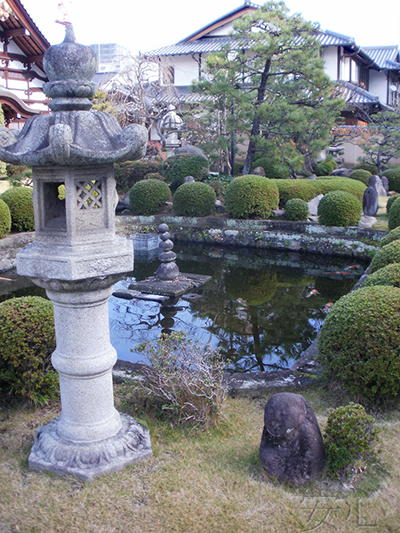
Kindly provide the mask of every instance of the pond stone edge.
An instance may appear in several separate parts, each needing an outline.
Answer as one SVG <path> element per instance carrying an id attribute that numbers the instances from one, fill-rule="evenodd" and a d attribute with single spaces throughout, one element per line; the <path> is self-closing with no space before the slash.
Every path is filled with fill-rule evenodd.
<path id="1" fill-rule="evenodd" d="M 264 249 L 271 249 L 353 257 L 366 259 L 371 258 L 379 246 L 379 242 L 387 233 L 386 231 L 357 227 L 327 227 L 311 222 L 294 222 L 278 220 L 237 220 L 218 217 L 174 217 L 169 215 L 135 216 L 121 215 L 116 218 L 116 232 L 128 236 L 137 233 L 156 233 L 157 226 L 162 223 L 168 224 L 170 233 L 174 241 L 212 244 L 223 246 L 250 247 Z"/>

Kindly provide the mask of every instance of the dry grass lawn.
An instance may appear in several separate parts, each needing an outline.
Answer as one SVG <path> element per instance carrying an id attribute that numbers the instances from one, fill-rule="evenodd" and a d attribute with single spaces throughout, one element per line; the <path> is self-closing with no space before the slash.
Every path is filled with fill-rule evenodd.
<path id="1" fill-rule="evenodd" d="M 370 464 L 360 480 L 346 491 L 324 479 L 306 488 L 296 489 L 279 485 L 266 478 L 258 454 L 263 422 L 263 409 L 268 398 L 259 399 L 229 398 L 225 404 L 224 415 L 216 427 L 209 430 L 174 428 L 168 424 L 150 418 L 143 421 L 149 425 L 154 457 L 86 484 L 69 476 L 61 477 L 28 469 L 27 460 L 36 428 L 57 415 L 59 405 L 33 410 L 3 407 L 0 412 L 0 533 L 52 532 L 107 533 L 298 533 L 306 531 L 352 533 L 398 533 L 400 529 L 400 406 L 378 416 L 381 433 L 381 452 L 378 466 Z M 316 386 L 303 392 L 313 407 L 322 426 L 326 423 L 327 409 L 340 403 L 339 398 Z"/>

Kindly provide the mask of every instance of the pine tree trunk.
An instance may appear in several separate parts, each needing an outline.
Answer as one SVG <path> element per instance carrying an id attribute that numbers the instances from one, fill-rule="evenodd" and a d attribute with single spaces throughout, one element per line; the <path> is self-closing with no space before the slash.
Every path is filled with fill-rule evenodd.
<path id="1" fill-rule="evenodd" d="M 243 175 L 248 174 L 251 170 L 252 165 L 253 165 L 256 148 L 255 138 L 259 136 L 260 134 L 261 119 L 259 115 L 258 110 L 259 106 L 263 103 L 264 99 L 269 75 L 271 66 L 271 60 L 267 59 L 265 63 L 263 72 L 261 77 L 260 84 L 257 91 L 257 95 L 256 108 L 251 129 L 249 145 L 247 151 L 246 158 L 243 170 Z"/>

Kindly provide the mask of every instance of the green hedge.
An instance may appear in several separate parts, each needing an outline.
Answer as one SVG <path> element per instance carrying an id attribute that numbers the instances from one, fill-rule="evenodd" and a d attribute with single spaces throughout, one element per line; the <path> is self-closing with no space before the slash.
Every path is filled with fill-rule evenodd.
<path id="1" fill-rule="evenodd" d="M 395 194 L 389 197 L 388 197 L 386 205 L 386 213 L 388 214 L 390 211 L 390 209 L 393 204 L 400 196 L 400 194 Z"/>
<path id="2" fill-rule="evenodd" d="M 400 287 L 400 263 L 391 263 L 369 275 L 364 282 L 362 287 L 377 286 L 381 285 L 386 286 Z"/>
<path id="3" fill-rule="evenodd" d="M 260 166 L 264 169 L 265 177 L 272 179 L 286 179 L 290 177 L 290 170 L 288 166 L 282 163 L 277 162 L 273 157 L 262 156 L 256 159 L 253 163 L 251 171 Z"/>
<path id="4" fill-rule="evenodd" d="M 319 194 L 316 184 L 316 180 L 273 179 L 275 180 L 270 180 L 277 186 L 279 193 L 279 206 L 282 210 L 290 199 L 299 198 L 307 202 L 309 201 Z"/>
<path id="5" fill-rule="evenodd" d="M 158 214 L 161 210 L 166 202 L 171 198 L 171 192 L 167 184 L 157 179 L 145 179 L 135 184 L 131 189 L 129 195 L 129 202 L 131 211 L 135 215 L 151 215 Z"/>
<path id="6" fill-rule="evenodd" d="M 394 201 L 391 205 L 389 210 L 388 217 L 388 227 L 390 231 L 394 229 L 399 226 L 400 226 L 400 198 L 398 198 L 394 200 Z"/>
<path id="7" fill-rule="evenodd" d="M 327 159 L 329 160 L 319 161 L 314 165 L 313 169 L 314 173 L 318 176 L 327 176 L 331 174 L 337 167 L 337 166 L 336 162 L 332 159 Z"/>
<path id="8" fill-rule="evenodd" d="M 216 195 L 214 189 L 209 185 L 199 182 L 183 183 L 176 191 L 173 197 L 173 206 L 175 214 L 179 216 L 198 217 L 202 217 L 210 215 L 214 211 L 215 207 Z"/>
<path id="9" fill-rule="evenodd" d="M 392 230 L 386 235 L 381 239 L 380 244 L 381 247 L 386 245 L 393 241 L 398 240 L 400 239 L 400 226 L 398 226 L 398 227 Z"/>
<path id="10" fill-rule="evenodd" d="M 231 218 L 258 219 L 267 219 L 271 214 L 273 209 L 277 209 L 279 202 L 279 194 L 278 189 L 274 182 L 276 180 L 270 180 L 264 177 L 251 175 L 246 175 L 235 179 L 228 185 L 225 195 L 225 207 L 228 214 Z"/>
<path id="11" fill-rule="evenodd" d="M 385 176 L 388 180 L 389 184 L 389 189 L 390 191 L 394 191 L 400 193 L 400 167 L 396 167 L 388 170 L 380 174 Z"/>
<path id="12" fill-rule="evenodd" d="M 170 185 L 173 192 L 181 185 L 183 184 L 185 177 L 192 176 L 197 181 L 202 181 L 208 177 L 209 165 L 208 161 L 199 155 L 187 153 L 185 154 L 181 154 L 169 157 L 163 164 L 163 174 Z"/>
<path id="13" fill-rule="evenodd" d="M 318 206 L 319 223 L 326 226 L 338 226 L 342 227 L 353 226 L 357 226 L 361 218 L 362 212 L 362 204 L 355 196 L 350 193 L 345 191 L 337 190 L 326 194 L 321 200 Z"/>
<path id="14" fill-rule="evenodd" d="M 366 186 L 360 182 L 349 178 L 337 177 L 330 177 L 321 177 L 316 180 L 302 179 L 292 180 L 294 179 L 280 179 L 270 180 L 278 186 L 279 194 L 279 206 L 282 210 L 287 202 L 294 198 L 299 198 L 307 202 L 320 194 L 326 194 L 331 191 L 342 190 L 350 193 L 357 197 L 362 202 L 363 196 Z"/>
<path id="15" fill-rule="evenodd" d="M 378 175 L 378 168 L 376 165 L 368 163 L 361 163 L 353 167 L 353 170 L 357 170 L 359 169 L 368 171 L 372 175 Z"/>
<path id="16" fill-rule="evenodd" d="M 350 179 L 354 179 L 355 180 L 360 181 L 363 183 L 367 186 L 370 178 L 372 176 L 371 172 L 368 171 L 363 169 L 356 169 L 358 170 L 353 170 L 349 176 Z"/>
<path id="17" fill-rule="evenodd" d="M 4 201 L 0 199 L 0 238 L 2 238 L 7 235 L 10 231 L 11 227 L 11 217 L 10 210 L 8 206 Z"/>
<path id="18" fill-rule="evenodd" d="M 392 263 L 400 263 L 400 240 L 394 240 L 388 244 L 381 247 L 375 255 L 370 265 L 370 273 L 376 272 L 378 270 Z"/>
<path id="19" fill-rule="evenodd" d="M 134 184 L 144 179 L 149 173 L 159 173 L 161 166 L 160 164 L 150 161 L 129 161 L 122 163 L 114 164 L 114 174 L 116 182 L 116 189 L 120 195 L 125 194 L 131 189 Z"/>
<path id="20" fill-rule="evenodd" d="M 366 185 L 359 181 L 348 178 L 340 177 L 323 177 L 317 178 L 314 182 L 319 194 L 326 194 L 333 191 L 339 190 L 351 193 L 362 202 L 363 200 L 364 191 L 367 189 Z"/>
<path id="21" fill-rule="evenodd" d="M 4 192 L 0 197 L 9 207 L 11 215 L 12 227 L 21 232 L 34 230 L 34 214 L 32 194 L 32 189 L 25 187 L 15 187 Z"/>
<path id="22" fill-rule="evenodd" d="M 321 329 L 319 337 L 319 359 L 328 378 L 341 382 L 346 390 L 372 401 L 398 396 L 400 392 L 400 289 L 382 286 L 362 288 L 352 292 L 338 300 L 330 310 Z"/>
<path id="23" fill-rule="evenodd" d="M 37 296 L 28 296 L 26 297 L 14 298 L 0 303 L 0 381 L 2 388 L 11 393 L 21 395 L 26 398 L 29 402 L 43 404 L 49 399 L 58 394 L 58 374 L 52 369 L 51 356 L 56 346 L 55 333 L 52 302 Z"/>

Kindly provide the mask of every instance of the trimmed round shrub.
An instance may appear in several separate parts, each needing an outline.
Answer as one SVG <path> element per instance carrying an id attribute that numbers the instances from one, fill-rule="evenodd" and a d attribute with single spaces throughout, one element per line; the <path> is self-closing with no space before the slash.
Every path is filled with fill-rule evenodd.
<path id="1" fill-rule="evenodd" d="M 391 286 L 399 288 L 400 286 L 400 263 L 392 263 L 384 267 L 369 275 L 363 284 L 363 287 L 378 286 L 382 285 L 385 286 Z"/>
<path id="2" fill-rule="evenodd" d="M 149 173 L 145 175 L 144 179 L 148 180 L 149 179 L 156 179 L 161 181 L 165 181 L 165 177 L 160 173 L 156 172 L 152 173 Z"/>
<path id="3" fill-rule="evenodd" d="M 367 187 L 370 178 L 372 174 L 366 170 L 361 169 L 357 169 L 357 170 L 352 171 L 350 175 L 349 176 L 350 179 L 354 179 L 355 180 L 360 181 L 366 185 Z"/>
<path id="4" fill-rule="evenodd" d="M 216 195 L 217 198 L 222 198 L 224 194 L 224 186 L 223 182 L 219 180 L 216 180 L 211 182 L 210 181 L 209 185 L 214 191 Z"/>
<path id="5" fill-rule="evenodd" d="M 386 245 L 381 247 L 375 255 L 370 265 L 370 273 L 376 272 L 378 270 L 392 263 L 400 263 L 400 240 L 395 240 L 390 243 Z"/>
<path id="6" fill-rule="evenodd" d="M 337 163 L 333 160 L 326 160 L 322 161 L 319 161 L 315 164 L 313 169 L 315 174 L 318 176 L 327 176 L 331 174 L 331 172 L 337 168 Z"/>
<path id="7" fill-rule="evenodd" d="M 381 174 L 383 175 L 388 179 L 389 185 L 389 189 L 390 191 L 394 191 L 400 193 L 400 167 L 396 167 L 391 169 L 385 171 L 385 172 Z"/>
<path id="8" fill-rule="evenodd" d="M 381 247 L 386 245 L 393 241 L 398 240 L 400 239 L 400 226 L 398 226 L 398 227 L 391 231 L 381 239 L 380 244 Z"/>
<path id="9" fill-rule="evenodd" d="M 191 176 L 197 181 L 202 181 L 208 177 L 209 165 L 208 161 L 201 156 L 194 154 L 186 153 L 169 157 L 164 163 L 163 170 L 163 174 L 170 185 L 173 192 L 184 182 L 184 177 Z"/>
<path id="10" fill-rule="evenodd" d="M 285 206 L 285 219 L 292 221 L 306 221 L 308 217 L 309 212 L 308 205 L 305 201 L 299 198 L 295 198 L 288 201 Z"/>
<path id="11" fill-rule="evenodd" d="M 350 392 L 361 396 L 368 400 L 379 400 L 400 395 L 400 289 L 384 286 L 361 288 L 342 297 L 332 306 L 321 329 L 318 348 L 320 361 L 327 377 L 341 382 L 344 388 Z"/>
<path id="12" fill-rule="evenodd" d="M 173 197 L 173 208 L 177 216 L 201 217 L 208 216 L 214 211 L 215 207 L 216 195 L 214 189 L 205 183 L 197 182 L 183 183 L 176 191 Z"/>
<path id="13" fill-rule="evenodd" d="M 348 178 L 342 177 L 321 177 L 314 181 L 315 186 L 317 190 L 317 194 L 326 194 L 333 191 L 340 190 L 351 193 L 359 199 L 362 204 L 364 192 L 367 188 L 366 185 L 359 181 Z"/>
<path id="14" fill-rule="evenodd" d="M 9 392 L 25 397 L 30 403 L 39 404 L 45 404 L 51 398 L 58 394 L 58 374 L 52 369 L 51 356 L 56 346 L 55 333 L 52 302 L 39 296 L 25 296 L 27 297 L 14 298 L 0 303 L 0 382 L 2 387 Z"/>
<path id="15" fill-rule="evenodd" d="M 362 212 L 362 204 L 355 196 L 350 193 L 343 191 L 334 191 L 325 195 L 321 200 L 318 206 L 319 223 L 326 226 L 339 226 L 343 227 L 352 226 L 357 226 L 361 218 Z"/>
<path id="16" fill-rule="evenodd" d="M 159 213 L 164 205 L 171 197 L 171 192 L 167 184 L 162 181 L 155 179 L 141 180 L 132 187 L 129 193 L 129 197 L 130 209 L 134 215 L 151 215 Z"/>
<path id="17" fill-rule="evenodd" d="M 123 163 L 118 163 L 114 165 L 114 174 L 116 182 L 116 188 L 119 194 L 126 194 L 132 187 L 136 183 L 144 179 L 149 173 L 158 173 L 162 166 L 158 163 L 150 161 L 128 161 Z"/>
<path id="18" fill-rule="evenodd" d="M 279 202 L 279 193 L 277 187 L 273 181 L 261 176 L 247 175 L 234 179 L 227 187 L 225 195 L 225 207 L 228 214 L 231 218 L 256 219 L 267 219 L 271 214 L 273 209 L 277 209 Z"/>
<path id="19" fill-rule="evenodd" d="M 375 422 L 373 418 L 366 413 L 362 405 L 351 402 L 347 406 L 342 406 L 336 409 L 330 409 L 324 436 L 324 445 L 326 454 L 328 474 L 332 477 L 336 477 L 340 479 L 345 479 L 351 476 L 356 461 L 364 460 L 368 457 L 372 457 L 376 455 L 375 446 L 378 441 L 378 430 L 375 426 Z"/>
<path id="20" fill-rule="evenodd" d="M 361 163 L 353 167 L 353 170 L 359 170 L 357 169 L 365 170 L 371 173 L 371 175 L 378 175 L 378 168 L 376 165 L 369 163 Z"/>
<path id="21" fill-rule="evenodd" d="M 7 235 L 10 231 L 11 227 L 11 215 L 10 210 L 8 206 L 4 201 L 0 199 L 0 238 L 2 238 Z"/>
<path id="22" fill-rule="evenodd" d="M 21 232 L 34 230 L 34 215 L 32 193 L 33 192 L 31 188 L 23 187 L 13 187 L 15 188 L 9 189 L 2 194 L 0 198 L 8 205 L 11 215 L 12 227 Z"/>
<path id="23" fill-rule="evenodd" d="M 397 198 L 391 205 L 390 207 L 388 219 L 388 227 L 390 231 L 394 229 L 399 226 L 400 226 L 400 198 Z"/>
<path id="24" fill-rule="evenodd" d="M 254 161 L 252 167 L 251 171 L 260 166 L 264 169 L 265 177 L 273 179 L 288 179 L 290 176 L 290 170 L 288 166 L 283 163 L 279 163 L 275 158 L 271 157 L 264 156 L 259 158 Z"/>
<path id="25" fill-rule="evenodd" d="M 393 204 L 400 196 L 400 194 L 395 194 L 392 196 L 388 197 L 386 205 L 386 213 L 388 214 L 390 211 L 390 209 Z"/>
<path id="26" fill-rule="evenodd" d="M 235 177 L 243 175 L 242 174 L 244 166 L 244 162 L 235 160 L 234 165 L 234 175 Z"/>

